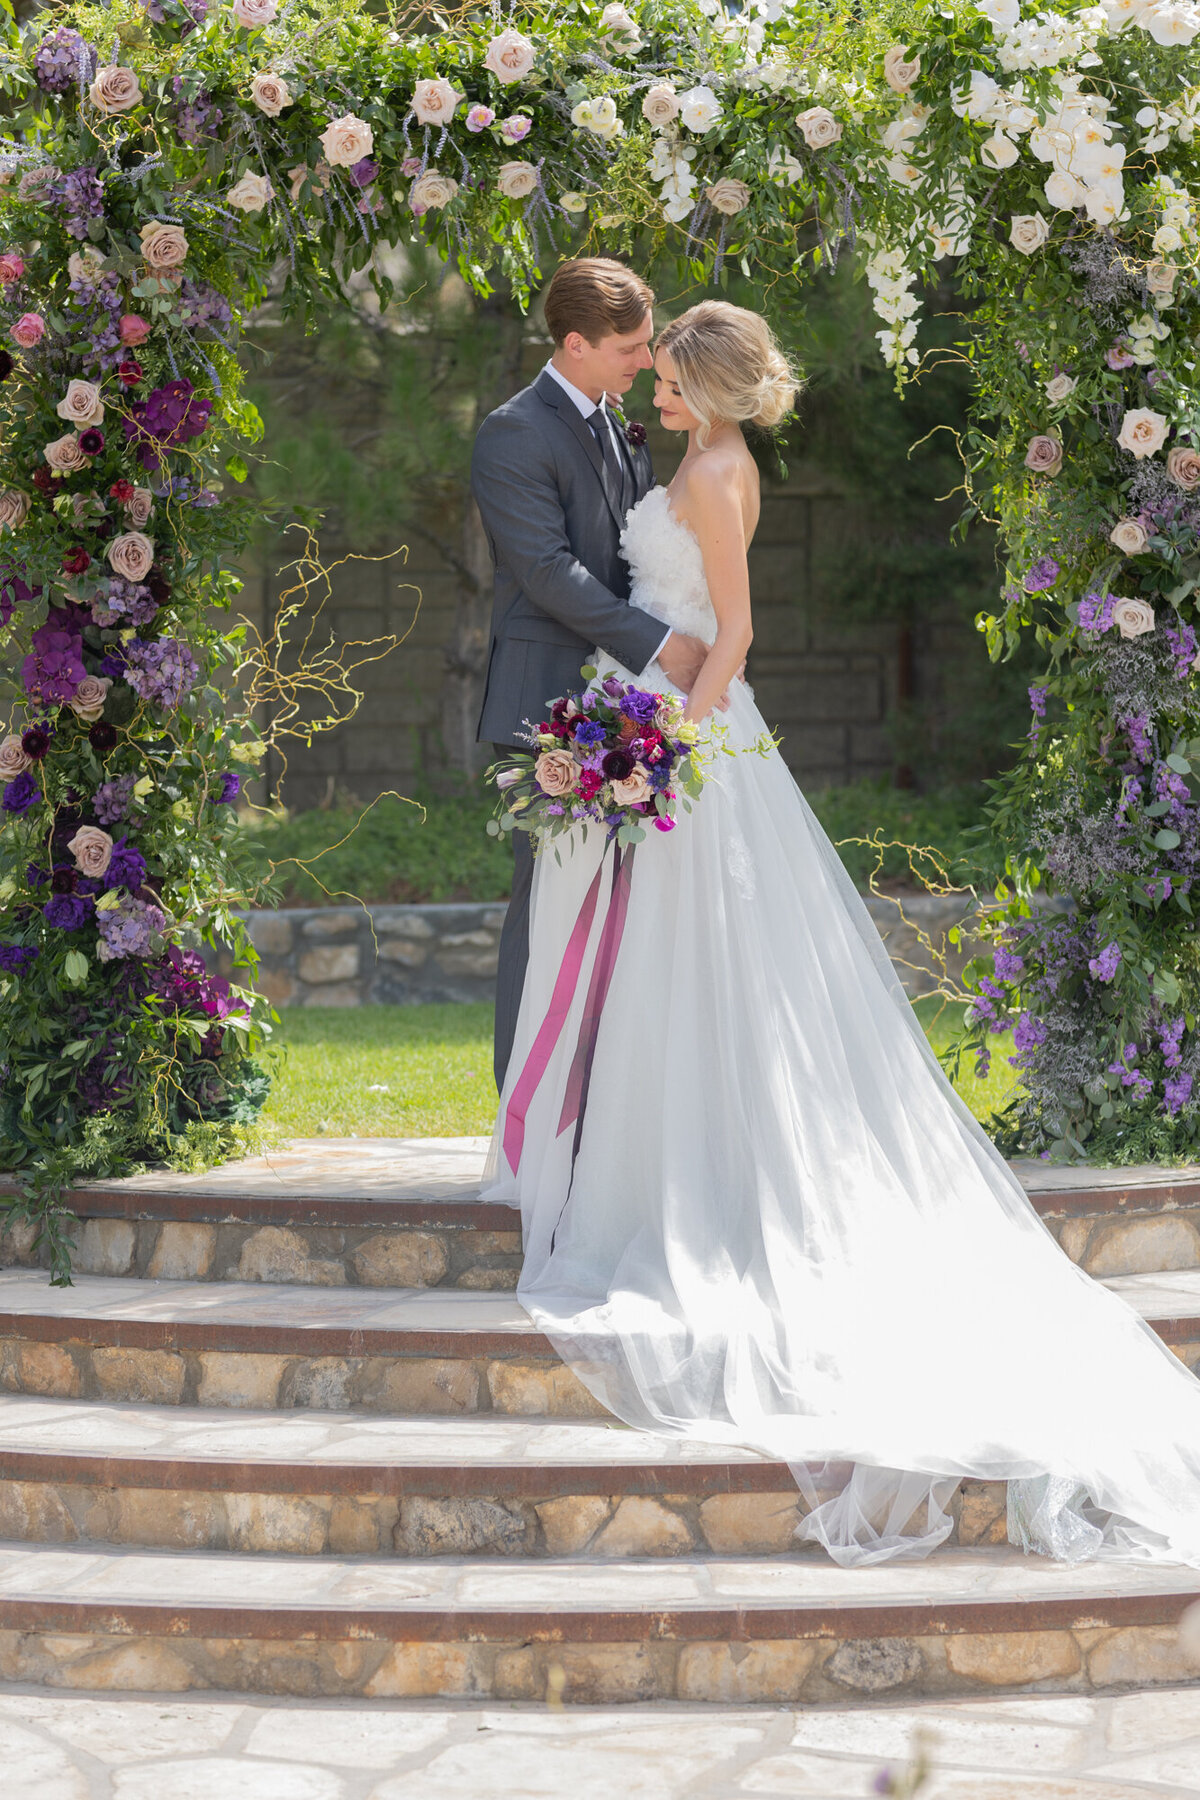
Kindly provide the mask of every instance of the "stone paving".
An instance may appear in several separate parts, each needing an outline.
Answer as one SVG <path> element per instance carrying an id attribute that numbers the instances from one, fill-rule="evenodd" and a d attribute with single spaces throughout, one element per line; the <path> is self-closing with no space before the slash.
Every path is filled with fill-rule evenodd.
<path id="1" fill-rule="evenodd" d="M 1167 1689 L 1111 1698 L 1025 1697 L 869 1708 L 755 1708 L 666 1706 L 613 1709 L 454 1704 L 299 1702 L 218 1698 L 61 1696 L 25 1687 L 0 1687 L 0 1747 L 6 1800 L 565 1800 L 734 1800 L 770 1795 L 820 1800 L 869 1795 L 882 1768 L 902 1769 L 920 1733 L 934 1767 L 920 1800 L 1193 1800 L 1200 1791 L 1200 1691 Z"/>

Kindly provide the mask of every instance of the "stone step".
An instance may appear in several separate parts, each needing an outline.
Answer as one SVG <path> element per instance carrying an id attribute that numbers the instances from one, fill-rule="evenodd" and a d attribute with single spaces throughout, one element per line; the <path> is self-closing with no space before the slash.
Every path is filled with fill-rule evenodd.
<path id="1" fill-rule="evenodd" d="M 1077 1693 L 1200 1679 L 1200 1661 L 1179 1640 L 1178 1621 L 1200 1595 L 1200 1574 L 1176 1569 L 1050 1564 L 1005 1548 L 945 1551 L 926 1562 L 844 1572 L 820 1555 L 779 1559 L 616 1562 L 499 1560 L 246 1557 L 0 1544 L 0 1678 L 76 1689 L 214 1690 L 381 1698 L 479 1696 L 501 1700 L 843 1702 L 879 1695 L 990 1694 L 1006 1690 Z"/>
<path id="2" fill-rule="evenodd" d="M 70 1289 L 53 1289 L 39 1270 L 0 1271 L 0 1392 L 183 1405 L 366 1411 L 388 1415 L 490 1413 L 527 1417 L 607 1417 L 512 1296 L 441 1290 L 316 1290 L 286 1285 L 129 1280 L 81 1275 Z M 1200 1366 L 1200 1271 L 1109 1278 L 1103 1284 L 1124 1296 L 1189 1367 Z"/>
<path id="3" fill-rule="evenodd" d="M 53 1544 L 104 1543 L 153 1548 L 305 1554 L 547 1556 L 584 1553 L 605 1559 L 647 1556 L 803 1554 L 793 1536 L 804 1509 L 788 1467 L 746 1451 L 630 1431 L 611 1423 L 544 1423 L 520 1420 L 366 1419 L 360 1414 L 241 1412 L 46 1399 L 0 1395 L 0 1538 Z M 1002 1484 L 971 1482 L 955 1497 L 956 1543 L 1005 1542 L 1005 1496 Z"/>
<path id="4" fill-rule="evenodd" d="M 73 1265 L 80 1273 L 331 1286 L 460 1288 L 477 1291 L 513 1289 L 521 1260 L 520 1218 L 516 1210 L 477 1199 L 487 1141 L 481 1138 L 413 1140 L 296 1140 L 283 1151 L 233 1164 L 200 1176 L 154 1172 L 117 1182 L 84 1186 L 65 1197 L 80 1219 Z M 1200 1167 L 1070 1170 L 1027 1160 L 1014 1165 L 1034 1204 L 1069 1256 L 1097 1277 L 1200 1268 Z M 17 1226 L 0 1235 L 0 1265 L 37 1266 L 32 1230 Z"/>

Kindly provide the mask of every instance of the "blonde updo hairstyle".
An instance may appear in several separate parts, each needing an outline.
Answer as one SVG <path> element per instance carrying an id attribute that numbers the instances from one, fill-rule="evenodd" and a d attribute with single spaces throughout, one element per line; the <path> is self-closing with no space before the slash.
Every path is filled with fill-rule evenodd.
<path id="1" fill-rule="evenodd" d="M 777 427 L 793 409 L 800 383 L 762 315 L 720 300 L 707 300 L 697 304 L 665 327 L 655 345 L 670 356 L 684 404 L 702 424 L 700 443 L 705 444 L 713 427 L 723 421 L 749 424 L 769 431 Z"/>

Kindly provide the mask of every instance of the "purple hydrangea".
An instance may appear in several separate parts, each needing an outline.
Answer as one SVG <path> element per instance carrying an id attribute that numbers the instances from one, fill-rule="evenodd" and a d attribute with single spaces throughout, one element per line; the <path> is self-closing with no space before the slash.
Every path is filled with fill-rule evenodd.
<path id="1" fill-rule="evenodd" d="M 127 665 L 125 679 L 143 701 L 156 703 L 166 710 L 176 708 L 194 685 L 199 675 L 199 665 L 187 644 L 171 637 L 147 641 L 135 638 L 126 648 Z"/>
<path id="2" fill-rule="evenodd" d="M 42 800 L 42 793 L 31 774 L 26 771 L 19 774 L 5 786 L 3 794 L 0 798 L 0 807 L 7 813 L 20 816 Z"/>
<path id="3" fill-rule="evenodd" d="M 202 89 L 189 99 L 181 98 L 183 83 L 181 76 L 175 75 L 173 82 L 173 92 L 177 104 L 176 125 L 182 141 L 194 146 L 205 139 L 217 137 L 224 115 L 222 111 L 215 103 L 211 94 Z"/>
<path id="4" fill-rule="evenodd" d="M 1112 982 L 1123 958 L 1119 946 L 1114 942 L 1110 942 L 1093 958 L 1089 958 L 1088 967 L 1093 977 L 1104 983 Z"/>
<path id="5" fill-rule="evenodd" d="M 40 952 L 36 947 L 7 944 L 0 944 L 0 973 L 11 974 L 19 974 L 36 960 Z"/>
<path id="6" fill-rule="evenodd" d="M 89 897 L 76 893 L 64 894 L 53 894 L 42 909 L 43 915 L 49 925 L 59 930 L 72 931 L 80 929 L 92 915 L 94 903 Z"/>
<path id="7" fill-rule="evenodd" d="M 1053 586 L 1060 573 L 1060 565 L 1053 556 L 1045 555 L 1034 563 L 1025 576 L 1023 584 L 1026 593 L 1031 595 L 1046 591 Z"/>
<path id="8" fill-rule="evenodd" d="M 1117 721 L 1129 736 L 1132 754 L 1139 762 L 1146 763 L 1153 759 L 1153 748 L 1149 733 L 1149 719 L 1147 714 L 1141 713 Z"/>
<path id="9" fill-rule="evenodd" d="M 100 936 L 97 953 L 101 962 L 148 956 L 153 948 L 153 939 L 166 928 L 166 915 L 155 905 L 128 896 L 117 907 L 97 912 L 97 920 Z"/>
<path id="10" fill-rule="evenodd" d="M 63 629 L 59 622 L 63 617 L 61 609 L 55 609 L 49 619 L 32 633 L 31 653 L 24 661 L 22 675 L 26 693 L 45 704 L 61 705 L 69 702 L 87 675 L 81 657 L 81 640 L 74 630 Z"/>
<path id="11" fill-rule="evenodd" d="M 1182 1015 L 1174 1020 L 1163 1024 L 1159 1033 L 1159 1044 L 1165 1067 L 1171 1069 L 1179 1068 L 1181 1060 L 1181 1042 L 1187 1020 Z"/>
<path id="12" fill-rule="evenodd" d="M 104 882 L 106 888 L 124 887 L 135 893 L 146 881 L 147 865 L 141 851 L 129 844 L 124 836 L 114 844 Z"/>
<path id="13" fill-rule="evenodd" d="M 207 329 L 219 335 L 229 326 L 232 320 L 232 305 L 223 293 L 208 281 L 195 281 L 185 278 L 176 297 L 174 309 L 182 324 L 194 334 L 200 330 Z"/>
<path id="14" fill-rule="evenodd" d="M 53 184 L 52 194 L 55 201 L 62 206 L 67 215 L 65 224 L 69 235 L 79 242 L 89 238 L 88 224 L 91 219 L 104 219 L 104 191 L 93 167 L 83 166 L 63 176 Z"/>
<path id="15" fill-rule="evenodd" d="M 56 32 L 42 39 L 35 56 L 34 65 L 36 82 L 46 93 L 64 94 L 71 86 L 89 81 L 94 77 L 98 60 L 94 47 L 78 32 L 68 27 L 60 27 Z"/>
<path id="16" fill-rule="evenodd" d="M 92 603 L 92 619 L 100 627 L 110 627 L 118 624 L 141 626 L 153 620 L 160 608 L 145 584 L 132 582 L 120 577 L 113 577 L 100 587 Z"/>
<path id="17" fill-rule="evenodd" d="M 118 823 L 126 818 L 130 809 L 137 777 L 133 774 L 126 774 L 103 782 L 95 793 L 93 804 L 97 819 L 101 825 L 108 826 Z"/>

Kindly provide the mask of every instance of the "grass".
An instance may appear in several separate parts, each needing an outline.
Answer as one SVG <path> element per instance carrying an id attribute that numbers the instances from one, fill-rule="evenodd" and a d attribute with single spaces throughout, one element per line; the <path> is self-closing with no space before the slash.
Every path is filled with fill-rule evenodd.
<path id="1" fill-rule="evenodd" d="M 492 1008 L 485 1004 L 285 1010 L 277 1040 L 284 1047 L 264 1121 L 286 1136 L 435 1137 L 490 1134 L 498 1101 L 492 1073 Z M 1017 1077 L 1006 1061 L 1012 1040 L 996 1038 L 991 1075 L 979 1082 L 966 1064 L 957 1086 L 973 1112 L 982 1119 L 1008 1102 L 1016 1089 Z M 944 1049 L 961 1025 L 961 1007 L 944 1007 L 935 999 L 918 1001 L 917 1012 L 936 1049 Z"/>

